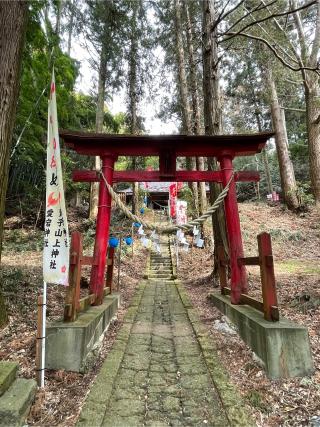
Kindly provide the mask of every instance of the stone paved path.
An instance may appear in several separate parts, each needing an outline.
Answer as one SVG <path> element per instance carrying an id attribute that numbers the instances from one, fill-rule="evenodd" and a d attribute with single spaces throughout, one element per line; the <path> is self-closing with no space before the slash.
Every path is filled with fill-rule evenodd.
<path id="1" fill-rule="evenodd" d="M 90 393 L 77 425 L 122 426 L 223 426 L 230 425 L 230 419 L 213 382 L 200 346 L 175 282 L 172 278 L 172 268 L 169 247 L 162 245 L 162 256 L 151 255 L 149 280 L 141 287 L 134 305 L 135 309 L 128 313 L 129 321 L 120 332 L 112 353 L 108 357 Z"/>

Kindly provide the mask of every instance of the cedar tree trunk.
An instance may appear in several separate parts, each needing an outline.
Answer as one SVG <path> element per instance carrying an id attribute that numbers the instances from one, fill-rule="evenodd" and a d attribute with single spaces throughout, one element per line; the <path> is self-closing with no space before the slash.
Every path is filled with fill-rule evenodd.
<path id="1" fill-rule="evenodd" d="M 3 233 L 3 228 L 5 209 L 5 202 L 7 186 L 10 150 L 12 140 L 13 128 L 15 120 L 16 108 L 19 90 L 19 79 L 23 48 L 27 19 L 27 2 L 21 1 L 0 1 L 0 260 L 1 256 Z M 0 292 L 0 326 L 6 323 L 7 317 L 3 298 Z"/>

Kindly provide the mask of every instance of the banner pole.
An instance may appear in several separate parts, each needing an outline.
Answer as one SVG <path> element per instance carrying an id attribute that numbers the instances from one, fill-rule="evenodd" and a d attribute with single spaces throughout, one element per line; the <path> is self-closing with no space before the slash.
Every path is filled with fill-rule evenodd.
<path id="1" fill-rule="evenodd" d="M 179 258 L 178 243 L 178 239 L 176 236 L 176 259 L 177 269 L 179 265 Z"/>
<path id="2" fill-rule="evenodd" d="M 118 253 L 118 271 L 117 286 L 117 290 L 119 293 L 120 283 L 120 272 L 121 256 L 122 239 L 122 234 L 120 234 Z"/>
<path id="3" fill-rule="evenodd" d="M 41 344 L 42 342 L 41 349 L 41 361 L 40 370 L 41 374 L 40 379 L 40 387 L 43 388 L 44 386 L 45 361 L 45 350 L 46 330 L 46 311 L 47 291 L 47 284 L 44 280 L 43 285 L 43 292 L 42 313 L 42 335 Z"/>
<path id="4" fill-rule="evenodd" d="M 131 241 L 132 249 L 132 258 L 134 255 L 134 227 L 132 222 L 131 231 L 131 235 L 132 243 Z"/>

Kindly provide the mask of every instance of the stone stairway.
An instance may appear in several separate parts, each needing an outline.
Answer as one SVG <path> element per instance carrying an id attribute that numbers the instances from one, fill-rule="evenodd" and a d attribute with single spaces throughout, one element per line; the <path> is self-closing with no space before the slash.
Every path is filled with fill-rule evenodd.
<path id="1" fill-rule="evenodd" d="M 161 253 L 155 252 L 151 252 L 150 258 L 150 262 L 148 274 L 148 279 L 160 280 L 158 279 L 165 280 L 169 280 L 173 279 L 173 268 L 170 247 L 169 242 L 165 242 L 160 244 Z"/>
<path id="2" fill-rule="evenodd" d="M 17 378 L 18 364 L 14 362 L 2 361 L 0 364 L 0 427 L 14 427 L 23 425 L 29 411 L 36 392 L 36 382 L 31 379 Z"/>

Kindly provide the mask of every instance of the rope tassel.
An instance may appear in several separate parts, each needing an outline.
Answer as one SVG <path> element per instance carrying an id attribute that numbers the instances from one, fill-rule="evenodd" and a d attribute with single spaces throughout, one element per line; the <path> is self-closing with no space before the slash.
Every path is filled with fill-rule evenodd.
<path id="1" fill-rule="evenodd" d="M 208 208 L 206 212 L 196 219 L 192 220 L 185 224 L 181 225 L 174 225 L 165 227 L 161 227 L 150 224 L 146 222 L 141 218 L 135 215 L 127 208 L 113 189 L 112 187 L 107 181 L 102 171 L 100 171 L 100 175 L 101 175 L 106 186 L 112 198 L 119 209 L 130 219 L 134 222 L 138 222 L 143 225 L 143 227 L 150 230 L 154 230 L 160 234 L 169 234 L 174 233 L 178 230 L 188 231 L 194 227 L 199 225 L 205 222 L 207 218 L 211 217 L 214 212 L 218 209 L 220 205 L 224 200 L 229 190 L 230 185 L 234 177 L 234 173 L 233 172 L 227 184 L 222 191 L 218 196 L 214 203 Z"/>

